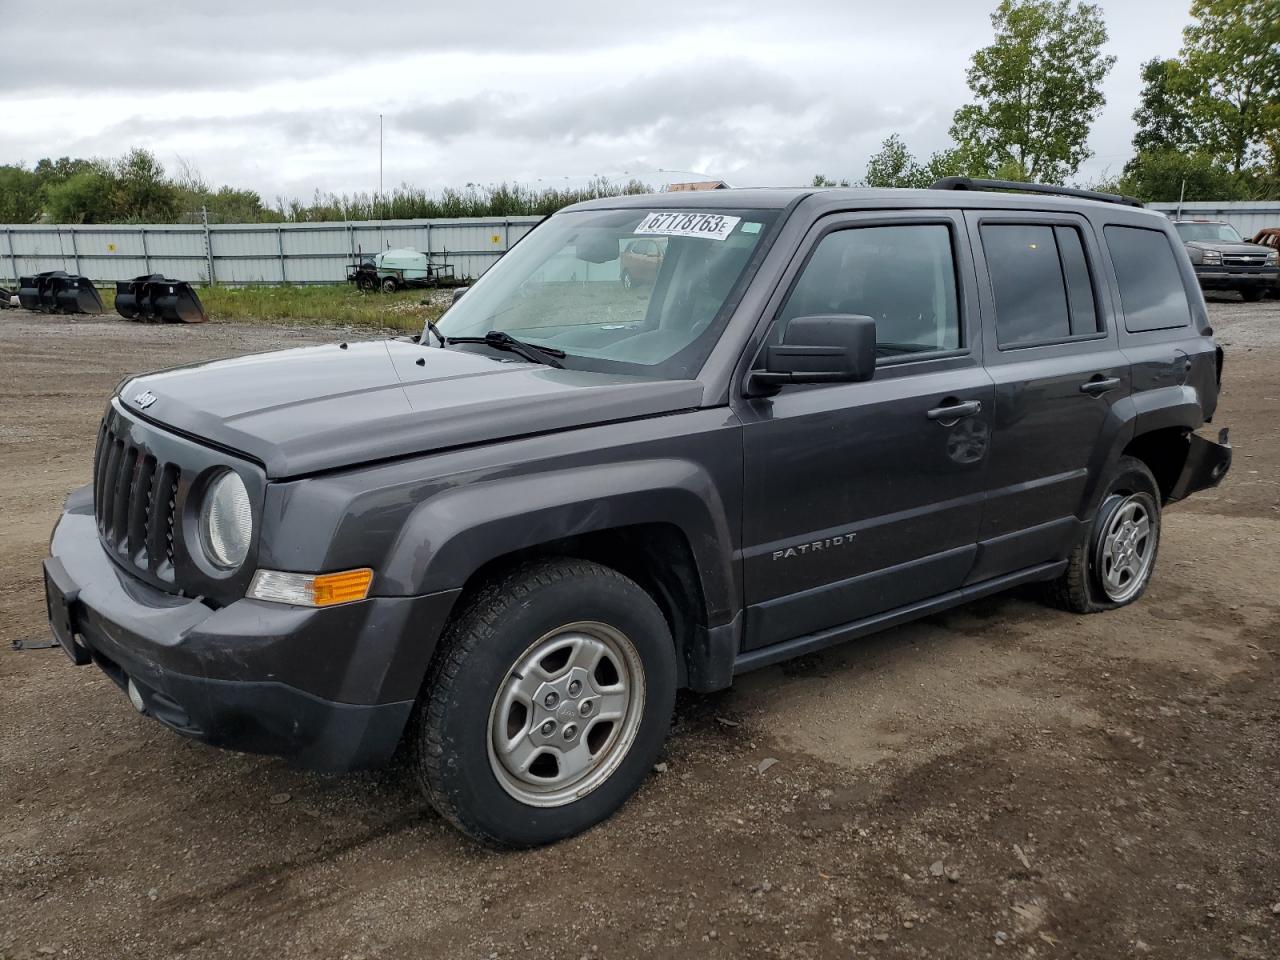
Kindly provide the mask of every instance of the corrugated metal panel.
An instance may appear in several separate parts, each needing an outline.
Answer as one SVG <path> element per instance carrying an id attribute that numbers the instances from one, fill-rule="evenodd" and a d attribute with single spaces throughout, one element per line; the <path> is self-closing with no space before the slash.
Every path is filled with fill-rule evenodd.
<path id="1" fill-rule="evenodd" d="M 476 278 L 541 219 L 536 217 L 334 223 L 210 225 L 207 229 L 202 225 L 0 225 L 0 277 L 60 269 L 84 274 L 96 282 L 108 283 L 147 273 L 157 273 L 193 282 L 208 282 L 212 252 L 213 279 L 220 283 L 342 283 L 355 250 L 369 255 L 388 248 L 409 247 L 441 256 L 460 278 Z"/>
<path id="2" fill-rule="evenodd" d="M 1265 227 L 1280 227 L 1280 201 L 1234 201 L 1212 202 L 1197 201 L 1180 204 L 1174 203 L 1149 203 L 1150 208 L 1174 217 L 1181 208 L 1181 216 L 1186 219 L 1220 220 L 1232 224 L 1245 238 L 1250 238 Z"/>

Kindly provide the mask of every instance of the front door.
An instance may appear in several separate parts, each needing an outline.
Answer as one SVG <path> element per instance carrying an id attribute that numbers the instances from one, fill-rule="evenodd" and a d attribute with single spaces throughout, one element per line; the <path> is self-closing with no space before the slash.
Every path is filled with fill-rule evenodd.
<path id="1" fill-rule="evenodd" d="M 819 222 L 806 240 L 806 253 L 771 301 L 769 342 L 779 342 L 790 319 L 806 315 L 851 314 L 871 316 L 877 323 L 878 361 L 874 378 L 867 382 L 786 386 L 774 396 L 740 400 L 745 462 L 743 565 L 746 607 L 745 648 L 752 649 L 834 628 L 958 588 L 973 564 L 986 482 L 993 388 L 982 366 L 973 269 L 961 217 L 936 211 L 918 215 L 842 215 Z"/>

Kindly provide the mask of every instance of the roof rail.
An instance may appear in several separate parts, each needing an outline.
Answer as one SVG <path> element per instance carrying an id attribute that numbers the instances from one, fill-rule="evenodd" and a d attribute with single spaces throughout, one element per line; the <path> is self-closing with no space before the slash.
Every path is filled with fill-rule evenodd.
<path id="1" fill-rule="evenodd" d="M 937 180 L 929 189 L 944 190 L 1012 191 L 1028 193 L 1064 196 L 1111 203 L 1141 208 L 1145 205 L 1136 198 L 1107 193 L 1053 185 L 993 179 L 972 178 L 961 176 L 950 176 Z"/>

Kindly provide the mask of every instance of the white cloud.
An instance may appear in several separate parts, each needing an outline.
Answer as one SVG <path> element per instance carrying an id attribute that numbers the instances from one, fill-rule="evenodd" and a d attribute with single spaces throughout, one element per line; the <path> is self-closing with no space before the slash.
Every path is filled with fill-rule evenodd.
<path id="1" fill-rule="evenodd" d="M 266 197 L 377 189 L 379 112 L 384 115 L 385 181 L 429 187 L 506 180 L 554 182 L 560 178 L 669 169 L 702 170 L 741 185 L 804 183 L 816 172 L 857 179 L 882 138 L 896 129 L 923 156 L 945 145 L 951 112 L 967 98 L 964 74 L 970 52 L 990 39 L 989 2 L 921 0 L 909 6 L 862 0 L 799 0 L 787 5 L 702 0 L 651 0 L 642 6 L 559 0 L 552 5 L 496 0 L 475 8 L 402 5 L 378 28 L 375 10 L 332 0 L 277 5 L 235 0 L 196 10 L 157 0 L 78 2 L 60 7 L 57 45 L 75 55 L 51 60 L 41 17 L 8 23 L 0 79 L 8 123 L 0 163 L 67 155 L 116 155 L 135 145 L 150 147 L 170 166 L 182 156 L 212 181 L 255 188 Z M 1091 142 L 1098 155 L 1081 176 L 1122 165 L 1128 152 L 1141 61 L 1176 52 L 1184 15 L 1162 0 L 1106 0 L 1107 18 L 1118 63 L 1107 85 L 1108 105 Z"/>

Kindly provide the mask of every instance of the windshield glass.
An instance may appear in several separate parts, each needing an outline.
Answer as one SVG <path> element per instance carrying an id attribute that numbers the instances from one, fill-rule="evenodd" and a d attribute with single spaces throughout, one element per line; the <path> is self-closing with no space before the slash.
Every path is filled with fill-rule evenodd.
<path id="1" fill-rule="evenodd" d="M 531 344 L 564 350 L 566 367 L 679 379 L 696 376 L 737 298 L 753 253 L 777 217 L 777 211 L 739 210 L 631 210 L 582 211 L 553 215 L 509 251 L 438 322 L 446 337 L 480 337 L 497 330 Z"/>
<path id="2" fill-rule="evenodd" d="M 1242 242 L 1241 236 L 1231 224 L 1210 222 L 1185 222 L 1175 224 L 1176 230 L 1184 242 L 1195 241 L 1220 242 Z"/>

